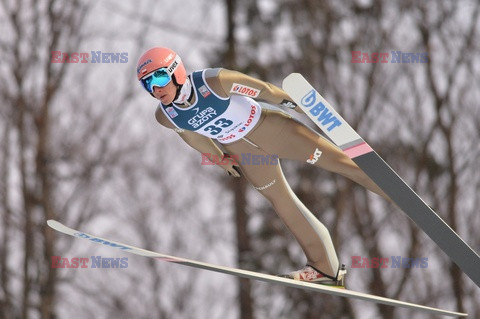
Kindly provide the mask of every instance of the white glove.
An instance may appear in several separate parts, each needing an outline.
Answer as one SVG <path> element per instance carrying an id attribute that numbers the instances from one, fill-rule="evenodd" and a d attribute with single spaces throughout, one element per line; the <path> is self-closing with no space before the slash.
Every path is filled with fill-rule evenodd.
<path id="1" fill-rule="evenodd" d="M 236 159 L 228 154 L 224 154 L 222 161 L 217 165 L 221 166 L 229 175 L 237 178 L 241 176 L 240 172 L 240 168 Z"/>

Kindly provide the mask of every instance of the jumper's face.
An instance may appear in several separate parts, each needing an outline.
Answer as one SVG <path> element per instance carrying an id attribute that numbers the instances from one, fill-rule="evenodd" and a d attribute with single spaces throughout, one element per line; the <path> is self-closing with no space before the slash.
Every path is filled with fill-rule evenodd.
<path id="1" fill-rule="evenodd" d="M 152 95 L 153 93 L 154 97 L 161 101 L 162 104 L 166 105 L 170 104 L 174 101 L 176 94 L 177 89 L 173 81 L 170 81 L 166 86 L 162 87 L 155 86 L 154 85 Z"/>

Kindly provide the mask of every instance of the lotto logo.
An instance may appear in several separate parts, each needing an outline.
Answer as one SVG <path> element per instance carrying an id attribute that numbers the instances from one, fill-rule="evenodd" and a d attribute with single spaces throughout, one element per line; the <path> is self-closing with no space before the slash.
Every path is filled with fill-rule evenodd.
<path id="1" fill-rule="evenodd" d="M 235 138 L 235 134 L 231 134 L 225 137 L 219 138 L 218 137 L 218 141 L 223 142 L 227 141 L 231 139 Z"/>
<path id="2" fill-rule="evenodd" d="M 233 93 L 242 95 L 254 98 L 258 97 L 260 93 L 260 90 L 247 86 L 241 84 L 235 83 L 233 83 L 230 93 Z"/>

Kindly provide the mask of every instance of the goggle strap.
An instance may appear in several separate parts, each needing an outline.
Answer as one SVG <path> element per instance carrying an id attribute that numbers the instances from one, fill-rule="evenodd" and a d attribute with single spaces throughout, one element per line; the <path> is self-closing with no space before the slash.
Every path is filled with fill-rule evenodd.
<path id="1" fill-rule="evenodd" d="M 173 75 L 175 71 L 181 63 L 182 62 L 180 56 L 178 55 L 177 54 L 175 58 L 172 62 L 167 68 L 167 73 L 171 76 Z"/>

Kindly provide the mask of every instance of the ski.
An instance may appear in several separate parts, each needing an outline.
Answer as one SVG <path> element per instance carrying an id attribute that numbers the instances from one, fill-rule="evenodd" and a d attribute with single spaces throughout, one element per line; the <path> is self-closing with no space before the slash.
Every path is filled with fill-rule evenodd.
<path id="1" fill-rule="evenodd" d="M 188 259 L 171 256 L 139 248 L 122 243 L 102 238 L 73 229 L 66 226 L 55 220 L 48 220 L 46 224 L 57 231 L 75 237 L 84 239 L 118 249 L 122 251 L 138 255 L 187 266 L 235 276 L 245 278 L 291 287 L 298 288 L 337 296 L 350 298 L 398 307 L 453 317 L 462 317 L 468 314 L 439 309 L 411 303 L 367 294 L 346 289 L 342 289 L 304 282 L 262 273 L 217 265 Z"/>
<path id="2" fill-rule="evenodd" d="M 292 73 L 283 80 L 283 88 L 311 120 L 385 192 L 462 270 L 480 288 L 480 257 L 438 214 L 430 208 L 361 137 L 310 84 L 305 79 L 301 74 Z"/>

